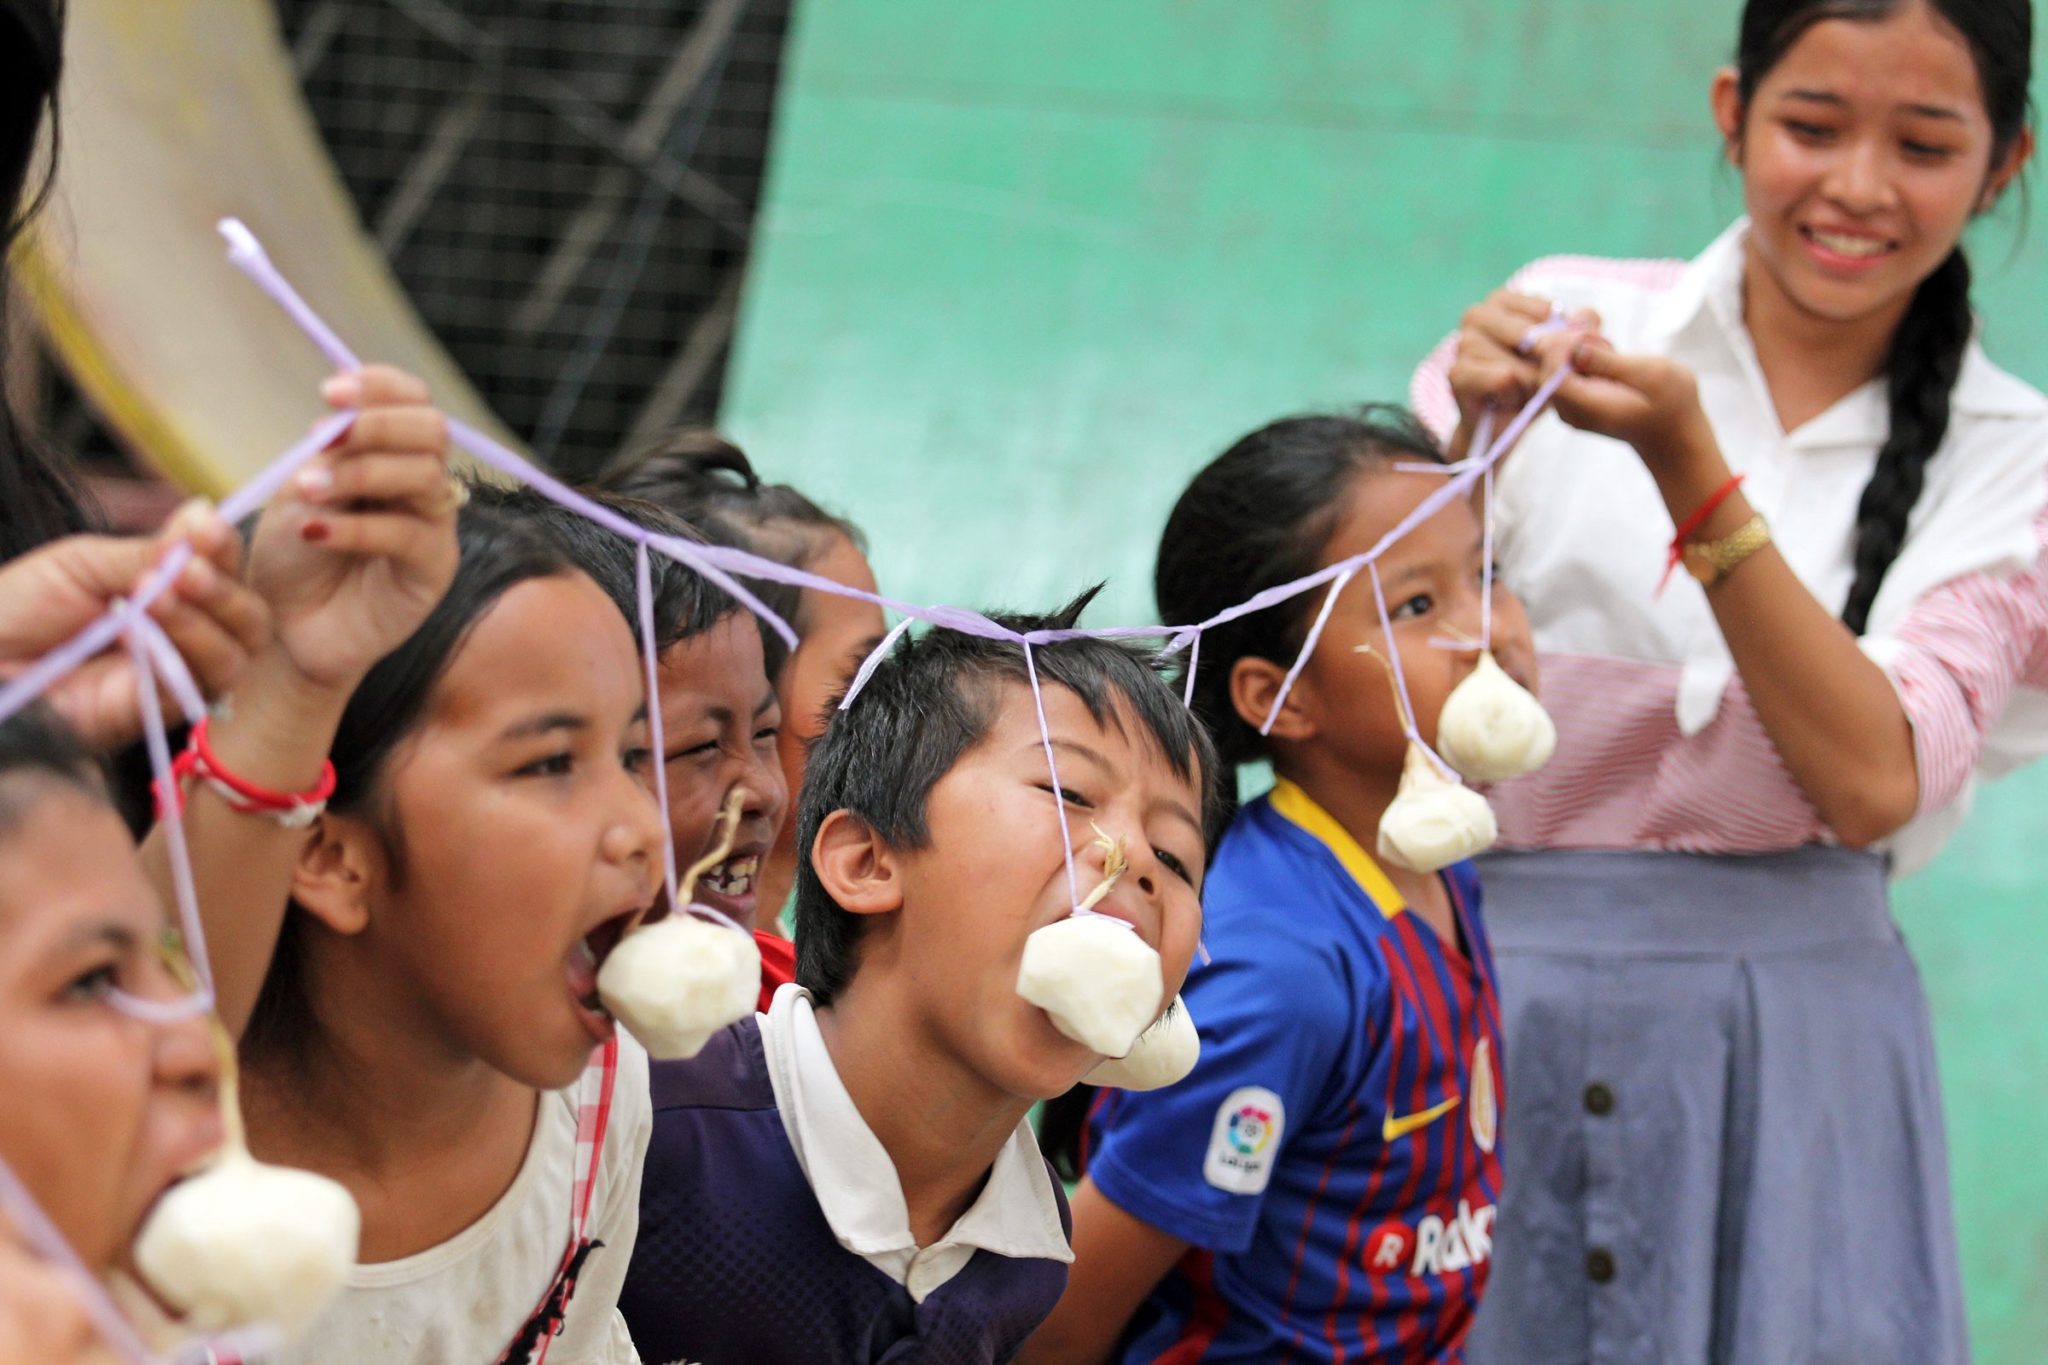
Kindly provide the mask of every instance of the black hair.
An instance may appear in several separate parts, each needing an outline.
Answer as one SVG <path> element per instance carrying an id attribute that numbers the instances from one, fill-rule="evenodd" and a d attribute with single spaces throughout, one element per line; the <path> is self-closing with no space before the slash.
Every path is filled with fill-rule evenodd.
<path id="1" fill-rule="evenodd" d="M 1285 417 L 1244 436 L 1195 476 L 1169 515 L 1156 560 L 1154 587 L 1160 618 L 1173 625 L 1194 625 L 1269 588 L 1314 573 L 1342 513 L 1345 492 L 1356 474 L 1397 461 L 1441 462 L 1443 457 L 1429 432 L 1403 407 L 1375 404 L 1351 412 Z M 1233 768 L 1266 756 L 1265 740 L 1235 711 L 1229 687 L 1233 666 L 1241 657 L 1261 657 L 1286 667 L 1298 653 L 1320 597 L 1309 593 L 1210 630 L 1202 637 L 1192 709 L 1213 735 L 1224 764 Z"/>
<path id="2" fill-rule="evenodd" d="M 472 490 L 472 505 L 482 505 L 533 521 L 558 541 L 575 566 L 592 578 L 618 606 L 639 641 L 636 549 L 632 541 L 527 487 L 505 488 L 478 484 Z M 739 602 L 718 586 L 666 555 L 655 551 L 649 555 L 656 651 L 703 633 L 742 607 Z M 692 543 L 705 543 L 697 530 L 662 507 L 640 499 L 584 489 L 585 496 L 650 531 Z"/>
<path id="3" fill-rule="evenodd" d="M 865 553 L 866 538 L 852 522 L 829 513 L 789 484 L 764 483 L 740 447 L 707 429 L 686 429 L 670 435 L 601 476 L 599 483 L 608 490 L 658 504 L 698 528 L 710 542 L 751 552 L 795 568 L 806 568 L 836 540 L 843 538 Z M 763 602 L 803 635 L 800 589 L 764 581 L 755 590 Z M 763 623 L 762 635 L 769 676 L 778 678 L 789 653 L 785 642 Z"/>
<path id="4" fill-rule="evenodd" d="M 384 792 L 380 780 L 387 760 L 421 722 L 434 687 L 475 625 L 507 592 L 522 582 L 578 572 L 581 566 L 545 521 L 478 489 L 458 516 L 459 563 L 448 590 L 413 634 L 367 671 L 344 707 L 330 752 L 337 782 L 327 809 L 338 814 L 358 814 L 375 821 Z M 305 962 L 299 908 L 290 908 L 243 1042 L 252 1054 L 299 1058 L 312 1032 L 304 984 Z M 403 850 L 399 832 L 378 820 L 396 875 L 402 876 Z"/>
<path id="5" fill-rule="evenodd" d="M 1881 584 L 1903 545 L 1911 513 L 1923 488 L 1926 462 L 1939 450 L 1950 422 L 1952 396 L 1974 328 L 1969 296 L 1972 272 L 1961 244 L 1920 284 L 1895 334 L 1886 361 L 1890 429 L 1859 502 L 1853 553 L 1855 574 L 1841 617 L 1854 634 L 1862 634 Z M 2033 18 L 2030 0 L 1926 0 L 1932 11 L 1961 34 L 1974 60 L 1992 133 L 1992 166 L 2006 156 L 2029 123 Z M 1745 111 L 1762 81 L 1807 30 L 1824 20 L 1880 21 L 1897 12 L 1907 0 L 1748 0 L 1741 18 L 1736 57 L 1738 88 Z"/>
<path id="6" fill-rule="evenodd" d="M 11 835 L 40 794 L 30 783 L 38 779 L 68 787 L 111 807 L 102 772 L 93 755 L 71 731 L 42 706 L 35 703 L 0 723 L 0 837 Z"/>
<path id="7" fill-rule="evenodd" d="M 857 970 L 861 920 L 835 902 L 817 878 L 808 854 L 826 817 L 847 810 L 893 848 L 924 848 L 930 835 L 925 817 L 930 793 L 962 756 L 985 738 L 1000 712 L 999 684 L 1029 682 L 1022 646 L 936 627 L 919 638 L 904 637 L 876 670 L 849 710 L 835 710 L 810 754 L 798 807 L 795 907 L 796 979 L 825 1006 Z M 1146 650 L 1113 641 L 1086 638 L 1034 646 L 1033 657 L 1042 687 L 1063 686 L 1079 698 L 1099 723 L 1116 724 L 1119 707 L 1127 709 L 1179 774 L 1194 778 L 1201 792 L 1205 828 L 1218 786 L 1217 765 L 1209 739 L 1154 668 Z M 1049 616 L 1003 615 L 993 618 L 1015 632 L 1070 629 L 1098 590 L 1090 590 Z"/>
<path id="8" fill-rule="evenodd" d="M 5 265 L 15 242 L 48 195 L 55 171 L 57 135 L 56 96 L 62 69 L 63 0 L 0 0 L 0 378 L 10 373 L 8 348 L 16 333 L 9 320 Z M 0 382 L 0 553 L 2 563 L 55 538 L 92 528 L 94 518 L 70 468 L 27 429 L 14 411 L 11 397 Z M 46 126 L 49 149 L 38 184 L 28 187 Z"/>

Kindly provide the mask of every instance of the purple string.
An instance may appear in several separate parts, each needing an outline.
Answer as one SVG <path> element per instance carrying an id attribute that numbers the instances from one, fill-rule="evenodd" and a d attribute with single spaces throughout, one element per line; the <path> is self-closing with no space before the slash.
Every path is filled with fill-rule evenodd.
<path id="1" fill-rule="evenodd" d="M 1198 629 L 1194 634 L 1189 647 L 1189 658 L 1187 663 L 1183 702 L 1185 708 L 1192 709 L 1202 636 Z"/>
<path id="2" fill-rule="evenodd" d="M 851 680 L 837 710 L 848 710 L 882 663 L 894 649 L 897 643 L 913 624 L 913 618 L 905 617 L 885 635 L 878 645 L 868 654 Z"/>
<path id="3" fill-rule="evenodd" d="M 107 612 L 43 657 L 0 690 L 0 721 L 13 716 L 75 669 L 116 643 L 129 622 L 122 604 L 116 603 Z M 325 418 L 254 481 L 219 505 L 220 516 L 232 523 L 258 508 L 296 468 L 321 451 L 354 420 L 353 412 L 335 414 Z M 160 563 L 140 580 L 126 601 L 139 612 L 146 612 L 175 582 L 194 552 L 188 542 L 173 544 Z"/>
<path id="4" fill-rule="evenodd" d="M 341 339 L 283 278 L 252 231 L 236 217 L 225 217 L 218 221 L 217 229 L 229 244 L 228 260 L 253 278 L 256 278 L 328 358 L 340 369 L 354 371 L 362 368 L 360 361 Z"/>
<path id="5" fill-rule="evenodd" d="M 1495 409 L 1490 400 L 1484 407 L 1478 420 L 1472 444 L 1485 458 L 1482 479 L 1482 496 L 1483 558 L 1481 651 L 1490 649 L 1494 568 L 1494 475 L 1492 434 L 1495 420 Z"/>
<path id="6" fill-rule="evenodd" d="M 655 634 L 650 559 L 647 545 L 636 546 L 635 565 L 638 623 L 645 674 L 646 703 L 662 837 L 664 881 L 670 908 L 679 905 L 676 861 L 671 822 L 669 785 L 667 780 L 665 737 L 660 696 L 658 654 Z"/>
<path id="7" fill-rule="evenodd" d="M 238 523 L 267 504 L 299 468 L 344 436 L 358 415 L 353 409 L 326 415 L 313 425 L 309 433 L 248 482 L 218 505 L 218 514 L 231 524 Z"/>
<path id="8" fill-rule="evenodd" d="M 1407 687 L 1398 644 L 1395 638 L 1378 570 L 1376 564 L 1369 566 L 1377 610 L 1400 705 L 1403 731 L 1411 743 L 1419 747 L 1446 778 L 1454 782 L 1461 780 L 1422 738 L 1415 721 L 1413 704 Z"/>
<path id="9" fill-rule="evenodd" d="M 105 1344 L 131 1365 L 154 1365 L 153 1357 L 99 1280 L 84 1264 L 67 1240 L 5 1161 L 0 1159 L 0 1207 L 27 1246 L 70 1281 L 80 1303 Z"/>
<path id="10" fill-rule="evenodd" d="M 764 619 L 793 647 L 797 641 L 788 624 L 728 576 L 738 574 L 868 602 L 901 615 L 980 637 L 1018 643 L 1044 644 L 1084 638 L 1168 638 L 1168 654 L 1189 645 L 1195 632 L 1213 628 L 1296 597 L 1342 575 L 1353 574 L 1473 484 L 1545 406 L 1570 371 L 1566 367 L 1546 381 L 1487 455 L 1472 461 L 1368 551 L 1286 584 L 1278 585 L 1195 626 L 1137 626 L 1019 633 L 1001 626 L 980 613 L 957 607 L 915 604 L 857 588 L 731 547 L 695 544 L 653 534 L 577 493 L 521 456 L 463 423 L 449 423 L 453 442 L 488 465 L 532 485 L 544 495 L 639 544 L 647 544 L 699 571 Z M 277 270 L 244 225 L 227 218 L 220 228 L 231 244 L 230 259 L 292 317 L 331 361 L 344 368 L 359 368 L 358 360 Z"/>
<path id="11" fill-rule="evenodd" d="M 1301 649 L 1285 677 L 1268 715 L 1259 729 L 1262 736 L 1270 733 L 1292 688 L 1318 644 L 1341 593 L 1355 575 L 1355 569 L 1339 576 L 1332 584 Z"/>
<path id="12" fill-rule="evenodd" d="M 1553 302 L 1549 317 L 1531 326 L 1523 335 L 1516 347 L 1517 355 L 1527 356 L 1535 350 L 1537 344 L 1543 337 L 1568 329 L 1574 325 L 1566 315 L 1561 304 Z"/>
<path id="13" fill-rule="evenodd" d="M 163 715 L 157 698 L 154 671 L 138 633 L 131 630 L 127 638 L 137 677 L 138 699 L 159 807 L 159 822 L 164 830 L 174 896 L 185 941 L 185 953 L 199 979 L 200 991 L 210 1000 L 216 995 L 181 814 L 182 798 L 175 778 Z"/>
<path id="14" fill-rule="evenodd" d="M 1061 835 L 1061 843 L 1072 912 L 1076 915 L 1082 914 L 1073 854 L 1072 837 L 1067 815 L 1064 792 L 1059 779 L 1052 740 L 1032 644 L 1026 640 L 1022 645 L 1041 739 L 1046 758 Z"/>
<path id="15" fill-rule="evenodd" d="M 485 434 L 457 420 L 449 419 L 451 441 L 487 465 L 515 478 L 557 503 L 638 545 L 646 545 L 690 566 L 769 624 L 792 650 L 799 642 L 791 626 L 719 566 L 719 557 L 705 552 L 712 547 L 654 533 L 569 487 L 551 474 Z"/>
<path id="16" fill-rule="evenodd" d="M 145 614 L 135 613 L 131 619 L 132 630 L 147 651 L 158 678 L 177 702 L 186 722 L 195 724 L 208 714 L 208 707 L 200 690 L 181 656 L 158 624 Z"/>

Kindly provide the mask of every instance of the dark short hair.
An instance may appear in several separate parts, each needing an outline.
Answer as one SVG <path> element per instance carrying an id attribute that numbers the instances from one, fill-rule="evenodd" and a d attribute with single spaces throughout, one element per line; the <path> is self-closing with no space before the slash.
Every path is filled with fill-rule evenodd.
<path id="1" fill-rule="evenodd" d="M 0 838 L 12 833 L 37 798 L 35 778 L 72 788 L 112 808 L 101 770 L 94 756 L 69 729 L 43 706 L 35 703 L 0 723 Z"/>
<path id="2" fill-rule="evenodd" d="M 472 490 L 472 501 L 532 521 L 558 542 L 574 565 L 593 579 L 619 607 L 638 641 L 639 635 L 636 548 L 628 539 L 528 487 L 506 488 L 479 486 Z M 656 650 L 699 635 L 740 608 L 736 599 L 692 569 L 659 552 L 649 554 Z M 583 495 L 651 532 L 694 543 L 705 543 L 706 538 L 682 518 L 655 504 L 636 498 L 586 490 Z"/>
<path id="3" fill-rule="evenodd" d="M 797 816 L 798 863 L 795 896 L 796 979 L 826 1005 L 857 970 L 861 919 L 841 908 L 820 883 L 809 861 L 809 851 L 826 817 L 847 810 L 893 848 L 924 848 L 930 836 L 925 814 L 930 793 L 966 752 L 983 740 L 999 715 L 998 684 L 1029 682 L 1021 645 L 935 628 L 919 638 L 903 637 L 847 711 L 836 710 L 810 753 Z M 1210 739 L 1138 646 L 1109 640 L 1079 639 L 1035 646 L 1032 653 L 1043 687 L 1060 686 L 1078 696 L 1099 723 L 1118 724 L 1118 705 L 1127 708 L 1178 774 L 1193 778 L 1200 789 L 1204 829 L 1210 829 L 1219 773 Z M 1015 632 L 1070 629 L 1097 590 L 1046 616 L 1003 615 L 993 618 Z"/>

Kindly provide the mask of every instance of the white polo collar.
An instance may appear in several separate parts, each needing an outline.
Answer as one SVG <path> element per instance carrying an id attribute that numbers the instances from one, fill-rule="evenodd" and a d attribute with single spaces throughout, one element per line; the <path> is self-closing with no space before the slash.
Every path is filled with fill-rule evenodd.
<path id="1" fill-rule="evenodd" d="M 1762 381 L 1743 315 L 1742 284 L 1750 219 L 1738 218 L 1689 264 L 1659 306 L 1651 328 L 1653 336 L 1665 339 L 1672 353 L 1696 365 L 1731 358 L 1748 370 L 1761 389 Z M 2045 410 L 2042 395 L 1990 362 L 1974 334 L 1966 352 L 1951 401 L 1951 414 L 1968 417 L 2039 417 Z M 1864 385 L 1794 434 L 1794 445 L 1809 448 L 1881 444 L 1889 429 L 1889 401 L 1882 378 Z M 1697 347 L 1714 348 L 1704 356 Z"/>
<path id="2" fill-rule="evenodd" d="M 907 1206 L 894 1165 L 845 1088 L 822 1037 L 808 990 L 788 983 L 777 990 L 760 1025 L 767 1067 L 785 1132 L 838 1243 L 891 1276 L 919 1302 L 963 1269 L 977 1249 L 1012 1258 L 1042 1258 L 1070 1264 L 1074 1258 L 1062 1221 L 1059 1200 L 1028 1121 L 1022 1121 L 1001 1150 L 980 1195 L 939 1242 L 921 1249 L 909 1229 Z"/>

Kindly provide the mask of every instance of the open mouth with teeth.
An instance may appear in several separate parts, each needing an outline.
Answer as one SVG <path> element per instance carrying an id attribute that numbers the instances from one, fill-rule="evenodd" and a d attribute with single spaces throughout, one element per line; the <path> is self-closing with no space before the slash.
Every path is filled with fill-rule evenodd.
<path id="1" fill-rule="evenodd" d="M 755 918 L 759 875 L 763 858 L 763 849 L 757 845 L 734 852 L 699 875 L 690 899 L 708 906 L 744 925 L 751 927 Z"/>
<path id="2" fill-rule="evenodd" d="M 1879 236 L 1837 232 L 1813 227 L 1800 227 L 1800 234 L 1804 239 L 1828 255 L 1852 262 L 1868 262 L 1897 250 L 1898 242 Z"/>
<path id="3" fill-rule="evenodd" d="M 699 883 L 700 887 L 726 899 L 749 897 L 753 894 L 761 860 L 759 853 L 749 853 L 732 857 L 704 874 Z"/>
<path id="4" fill-rule="evenodd" d="M 635 912 L 628 911 L 605 920 L 576 942 L 565 962 L 564 973 L 569 994 L 584 1024 L 600 1042 L 608 1038 L 613 1027 L 611 1018 L 601 1002 L 597 981 L 598 974 L 605 960 L 623 938 L 635 917 Z"/>

